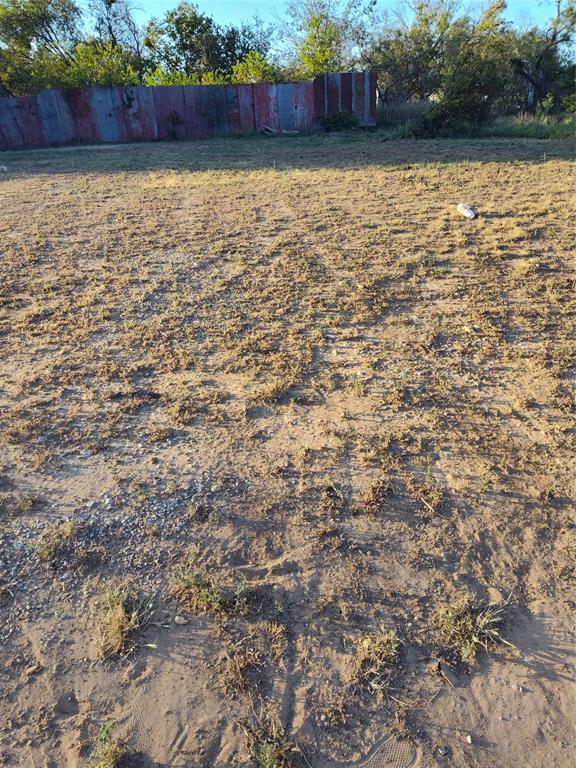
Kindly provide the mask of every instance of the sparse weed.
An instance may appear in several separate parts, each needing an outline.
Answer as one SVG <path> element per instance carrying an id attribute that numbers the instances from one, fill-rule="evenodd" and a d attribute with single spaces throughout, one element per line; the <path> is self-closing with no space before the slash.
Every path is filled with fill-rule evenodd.
<path id="1" fill-rule="evenodd" d="M 151 618 L 154 608 L 153 603 L 134 593 L 126 586 L 109 588 L 104 594 L 99 615 L 99 632 L 98 645 L 100 658 L 104 659 L 114 656 L 127 656 L 136 649 L 136 636 L 145 626 Z"/>
<path id="2" fill-rule="evenodd" d="M 347 719 L 347 704 L 349 700 L 349 693 L 345 687 L 341 686 L 336 687 L 331 685 L 320 685 L 312 692 L 311 699 L 312 707 L 314 714 L 314 718 L 317 724 L 322 727 L 341 728 L 346 725 Z"/>
<path id="3" fill-rule="evenodd" d="M 216 579 L 208 574 L 198 561 L 199 555 L 198 550 L 194 548 L 190 552 L 185 564 L 175 567 L 170 575 L 169 584 L 169 594 L 176 599 L 182 609 L 195 613 L 222 614 L 233 614 L 242 615 L 248 613 L 250 592 L 248 582 L 242 573 L 234 575 L 231 585 L 226 587 L 218 583 Z"/>
<path id="4" fill-rule="evenodd" d="M 181 607 L 195 613 L 217 613 L 223 611 L 225 606 L 225 596 L 220 587 L 201 570 L 185 566 L 176 567 L 171 575 L 169 589 L 170 594 L 175 597 Z"/>
<path id="5" fill-rule="evenodd" d="M 246 578 L 242 573 L 234 577 L 231 590 L 232 592 L 232 604 L 233 610 L 237 613 L 243 613 L 247 610 L 248 590 L 248 586 Z"/>
<path id="6" fill-rule="evenodd" d="M 102 726 L 98 735 L 97 743 L 90 756 L 89 761 L 89 768 L 120 768 L 129 766 L 129 754 L 124 748 L 120 741 L 114 736 L 113 731 L 115 727 L 115 721 L 109 721 Z"/>
<path id="7" fill-rule="evenodd" d="M 446 608 L 440 615 L 440 629 L 452 655 L 465 664 L 472 664 L 476 659 L 478 651 L 482 649 L 488 652 L 489 646 L 501 643 L 510 644 L 502 638 L 500 632 L 504 619 L 504 607 L 490 603 L 477 601 L 471 597 L 467 596 L 450 608 Z"/>
<path id="8" fill-rule="evenodd" d="M 45 562 L 50 562 L 54 560 L 70 542 L 77 530 L 77 525 L 68 519 L 57 524 L 48 527 L 41 535 L 37 551 L 40 559 Z"/>
<path id="9" fill-rule="evenodd" d="M 9 581 L 7 577 L 0 575 L 0 606 L 9 603 L 14 597 L 14 593 L 12 588 L 16 586 L 16 583 Z"/>
<path id="10" fill-rule="evenodd" d="M 223 685 L 227 691 L 238 693 L 251 691 L 259 685 L 261 678 L 261 673 L 264 666 L 264 660 L 260 651 L 256 645 L 253 638 L 247 636 L 235 643 L 229 642 L 223 659 L 220 665 L 220 677 Z"/>
<path id="11" fill-rule="evenodd" d="M 337 602 L 337 606 L 340 614 L 344 622 L 348 623 L 350 616 L 350 609 L 348 603 L 343 599 L 339 599 Z"/>
<path id="12" fill-rule="evenodd" d="M 271 404 L 278 403 L 289 391 L 292 385 L 291 382 L 285 381 L 271 381 L 271 382 L 258 386 L 252 394 L 252 401 L 259 404 Z"/>
<path id="13" fill-rule="evenodd" d="M 210 518 L 210 508 L 206 503 L 200 502 L 193 502 L 191 501 L 186 504 L 185 509 L 186 515 L 192 520 L 199 523 L 204 523 Z"/>
<path id="14" fill-rule="evenodd" d="M 162 442 L 168 440 L 173 434 L 173 430 L 168 427 L 157 425 L 152 425 L 149 429 L 149 437 L 150 441 L 155 442 Z"/>
<path id="15" fill-rule="evenodd" d="M 284 625 L 276 621 L 270 621 L 266 623 L 266 630 L 270 655 L 273 661 L 277 663 L 281 662 L 284 655 L 286 644 L 286 629 Z"/>
<path id="16" fill-rule="evenodd" d="M 342 511 L 345 507 L 345 499 L 343 493 L 338 489 L 333 481 L 329 480 L 322 490 L 322 507 L 323 511 L 327 512 L 331 515 L 334 515 Z"/>
<path id="17" fill-rule="evenodd" d="M 83 573 L 93 570 L 106 561 L 107 556 L 105 548 L 101 545 L 93 544 L 95 545 L 79 545 L 74 547 L 70 560 L 70 567 Z"/>
<path id="18" fill-rule="evenodd" d="M 353 374 L 347 381 L 346 387 L 357 397 L 362 397 L 366 395 L 367 389 L 367 382 L 365 378 L 360 374 Z"/>
<path id="19" fill-rule="evenodd" d="M 260 718 L 256 725 L 242 724 L 247 741 L 250 754 L 260 768 L 292 768 L 296 757 L 300 752 L 299 748 L 287 738 L 281 725 L 275 717 L 268 715 Z"/>
<path id="20" fill-rule="evenodd" d="M 7 514 L 11 513 L 22 514 L 32 511 L 37 503 L 37 499 L 32 496 L 18 496 L 8 493 L 0 492 L 0 514 Z"/>
<path id="21" fill-rule="evenodd" d="M 17 513 L 22 514 L 30 512 L 35 508 L 38 503 L 38 499 L 31 495 L 24 495 L 17 497 L 14 501 L 13 508 Z"/>
<path id="22" fill-rule="evenodd" d="M 395 668 L 398 658 L 400 646 L 400 641 L 395 630 L 388 630 L 381 626 L 378 630 L 359 639 L 356 646 L 356 654 L 353 681 L 376 692 L 386 690 Z"/>
<path id="23" fill-rule="evenodd" d="M 380 321 L 389 307 L 389 299 L 386 291 L 384 287 L 385 279 L 368 278 L 357 284 L 354 291 L 349 299 L 345 302 L 345 309 L 350 311 L 356 322 L 367 323 L 374 323 Z"/>
<path id="24" fill-rule="evenodd" d="M 445 501 L 445 494 L 442 488 L 435 483 L 427 480 L 422 482 L 412 476 L 406 477 L 406 488 L 423 506 L 429 512 L 433 514 L 439 513 Z"/>
<path id="25" fill-rule="evenodd" d="M 371 513 L 376 513 L 382 511 L 383 507 L 394 493 L 393 488 L 387 477 L 380 477 L 371 484 L 367 490 L 363 493 L 362 498 L 363 505 L 366 510 Z"/>

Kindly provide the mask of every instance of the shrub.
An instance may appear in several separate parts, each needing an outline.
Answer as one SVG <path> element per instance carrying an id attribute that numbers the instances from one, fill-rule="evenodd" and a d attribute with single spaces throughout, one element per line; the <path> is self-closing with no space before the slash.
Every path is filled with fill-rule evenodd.
<path id="1" fill-rule="evenodd" d="M 319 120 L 322 127 L 329 132 L 355 129 L 358 125 L 358 118 L 353 113 L 346 111 L 337 111 L 335 112 L 330 112 L 322 115 Z"/>
<path id="2" fill-rule="evenodd" d="M 234 83 L 275 83 L 278 79 L 278 73 L 275 66 L 269 63 L 261 54 L 256 51 L 249 51 L 243 59 L 239 61 L 233 66 L 231 80 Z"/>
<path id="3" fill-rule="evenodd" d="M 564 97 L 562 101 L 562 108 L 567 112 L 573 115 L 576 115 L 576 92 Z"/>
<path id="4" fill-rule="evenodd" d="M 377 110 L 376 121 L 378 127 L 390 128 L 410 126 L 416 126 L 426 114 L 430 111 L 432 104 L 426 100 L 419 100 L 417 101 L 395 101 L 380 105 Z"/>
<path id="5" fill-rule="evenodd" d="M 535 115 L 523 113 L 515 116 L 497 118 L 491 123 L 481 128 L 480 135 L 485 136 L 541 139 L 576 139 L 576 116 L 570 114 L 557 116 Z"/>

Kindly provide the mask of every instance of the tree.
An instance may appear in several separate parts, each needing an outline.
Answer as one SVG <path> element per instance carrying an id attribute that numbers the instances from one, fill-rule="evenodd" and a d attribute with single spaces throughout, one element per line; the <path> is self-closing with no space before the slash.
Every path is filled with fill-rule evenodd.
<path id="1" fill-rule="evenodd" d="M 102 44 L 109 44 L 120 47 L 131 55 L 133 65 L 141 78 L 148 64 L 144 45 L 144 36 L 143 32 L 134 19 L 133 8 L 127 0 L 90 0 L 88 7 L 94 23 L 94 33 L 96 40 Z"/>
<path id="2" fill-rule="evenodd" d="M 138 80 L 137 74 L 132 64 L 132 56 L 128 51 L 118 45 L 107 43 L 90 42 L 92 43 L 79 43 L 74 50 L 74 62 L 68 69 L 66 86 L 70 87 L 95 86 L 105 87 L 124 86 L 137 84 Z"/>
<path id="3" fill-rule="evenodd" d="M 385 103 L 394 98 L 412 99 L 427 99 L 439 89 L 448 51 L 454 48 L 454 42 L 461 34 L 462 22 L 454 18 L 454 2 L 449 1 L 434 3 L 422 1 L 415 6 L 412 19 L 408 21 L 401 18 L 399 26 L 385 26 L 382 31 L 371 36 L 362 50 L 360 56 L 361 60 L 379 73 L 378 86 L 380 100 Z"/>
<path id="4" fill-rule="evenodd" d="M 206 85 L 225 84 L 230 81 L 230 76 L 212 72 L 207 70 L 199 74 L 195 73 L 189 74 L 177 71 L 169 71 L 158 65 L 156 68 L 145 73 L 144 78 L 144 84 L 148 86 L 183 85 Z"/>
<path id="5" fill-rule="evenodd" d="M 268 62 L 261 54 L 256 51 L 249 51 L 244 58 L 233 66 L 231 80 L 235 83 L 272 83 L 278 81 L 278 73 L 276 67 Z"/>
<path id="6" fill-rule="evenodd" d="M 4 0 L 0 5 L 0 44 L 4 48 L 13 48 L 19 50 L 23 55 L 30 56 L 35 47 L 43 47 L 51 53 L 65 58 L 70 57 L 70 47 L 80 39 L 79 24 L 81 15 L 79 8 L 73 0 Z"/>
<path id="7" fill-rule="evenodd" d="M 344 65 L 343 36 L 340 27 L 323 14 L 310 17 L 308 21 L 308 31 L 298 51 L 298 60 L 305 75 L 309 77 L 313 77 L 326 72 L 336 72 L 342 69 Z"/>
<path id="8" fill-rule="evenodd" d="M 176 9 L 167 13 L 162 21 L 151 20 L 146 30 L 145 44 L 158 65 L 162 66 L 167 72 L 179 72 L 189 75 L 195 74 L 199 76 L 204 72 L 212 72 L 221 75 L 230 75 L 234 65 L 252 50 L 265 56 L 269 48 L 270 30 L 255 20 L 253 24 L 244 24 L 240 27 L 219 27 L 211 17 L 199 12 L 196 6 L 187 2 L 181 2 Z"/>
<path id="9" fill-rule="evenodd" d="M 108 43 L 93 42 L 77 44 L 72 51 L 73 59 L 72 63 L 63 61 L 58 57 L 46 52 L 34 58 L 32 72 L 37 88 L 72 88 L 88 86 L 108 87 L 134 85 L 138 82 L 137 74 L 131 63 L 131 55 L 119 46 Z"/>
<path id="10" fill-rule="evenodd" d="M 553 70 L 558 63 L 558 49 L 571 43 L 576 27 L 576 7 L 575 0 L 556 0 L 556 14 L 545 33 L 540 34 L 534 29 L 531 36 L 535 44 L 531 53 L 523 57 L 519 55 L 512 57 L 511 62 L 517 74 L 527 82 L 528 88 L 526 99 L 526 107 L 529 111 L 533 111 L 538 103 L 544 101 L 550 90 L 551 76 Z"/>
<path id="11" fill-rule="evenodd" d="M 505 23 L 501 17 L 505 6 L 504 0 L 498 0 L 485 11 L 478 22 L 474 23 L 468 17 L 464 17 L 459 25 L 459 34 L 457 39 L 453 37 L 445 55 L 437 101 L 425 121 L 425 127 L 433 131 L 443 128 L 458 130 L 468 125 L 478 124 L 488 119 L 493 104 L 507 85 L 511 74 L 506 61 L 509 49 Z"/>
<path id="12" fill-rule="evenodd" d="M 200 13 L 194 5 L 182 1 L 174 11 L 168 11 L 161 22 L 153 20 L 147 25 L 144 43 L 158 63 L 168 70 L 188 74 L 211 68 L 216 44 L 213 22 L 211 18 Z"/>
<path id="13" fill-rule="evenodd" d="M 1 0 L 0 5 L 0 81 L 14 94 L 25 94 L 47 88 L 64 88 L 90 85 L 109 86 L 134 84 L 138 81 L 134 53 L 121 44 L 135 31 L 125 14 L 128 9 L 123 0 L 111 0 L 107 3 L 113 7 L 117 1 L 123 6 L 124 27 L 113 25 L 111 16 L 107 28 L 97 24 L 100 38 L 83 41 L 80 29 L 82 16 L 79 7 L 70 0 Z"/>
<path id="14" fill-rule="evenodd" d="M 364 44 L 367 36 L 368 22 L 371 19 L 376 0 L 292 0 L 287 7 L 287 19 L 284 25 L 283 36 L 288 45 L 285 55 L 289 62 L 288 70 L 301 77 L 308 77 L 332 71 L 339 71 L 356 67 L 359 58 L 360 46 Z"/>
<path id="15" fill-rule="evenodd" d="M 38 88 L 34 83 L 33 66 L 36 58 L 52 58 L 63 65 L 72 63 L 74 59 L 73 48 L 81 38 L 79 29 L 81 16 L 79 8 L 73 0 L 1 0 L 0 5 L 0 82 L 12 93 L 26 93 Z"/>
<path id="16" fill-rule="evenodd" d="M 228 73 L 232 73 L 234 65 L 245 59 L 250 53 L 255 53 L 265 59 L 269 51 L 274 34 L 273 28 L 269 25 L 263 23 L 256 17 L 251 24 L 245 22 L 239 27 L 230 26 L 226 27 L 217 27 L 220 36 L 221 54 L 221 71 Z"/>

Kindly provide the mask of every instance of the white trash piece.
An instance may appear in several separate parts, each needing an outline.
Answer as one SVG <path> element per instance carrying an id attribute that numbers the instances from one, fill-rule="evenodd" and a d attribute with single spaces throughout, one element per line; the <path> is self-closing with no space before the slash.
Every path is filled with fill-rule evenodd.
<path id="1" fill-rule="evenodd" d="M 460 202 L 457 206 L 457 211 L 467 218 L 471 219 L 475 218 L 475 213 L 471 207 L 464 203 Z"/>

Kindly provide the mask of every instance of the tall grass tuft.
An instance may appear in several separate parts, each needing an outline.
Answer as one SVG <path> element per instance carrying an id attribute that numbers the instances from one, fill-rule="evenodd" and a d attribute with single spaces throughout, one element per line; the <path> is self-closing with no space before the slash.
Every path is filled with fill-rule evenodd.
<path id="1" fill-rule="evenodd" d="M 441 138 L 476 137 L 524 138 L 541 139 L 565 139 L 576 138 L 576 115 L 568 113 L 557 115 L 541 112 L 536 114 L 520 113 L 514 115 L 498 116 L 489 122 L 478 126 L 464 126 L 458 130 L 440 129 L 433 134 Z M 433 104 L 426 101 L 417 102 L 396 102 L 379 106 L 377 116 L 377 124 L 386 139 L 417 138 L 431 138 L 430 134 L 423 121 Z"/>
<path id="2" fill-rule="evenodd" d="M 563 139 L 576 138 L 576 115 L 538 115 L 523 113 L 513 116 L 504 116 L 496 118 L 493 122 L 480 128 L 480 134 L 486 136 L 543 139 Z"/>

